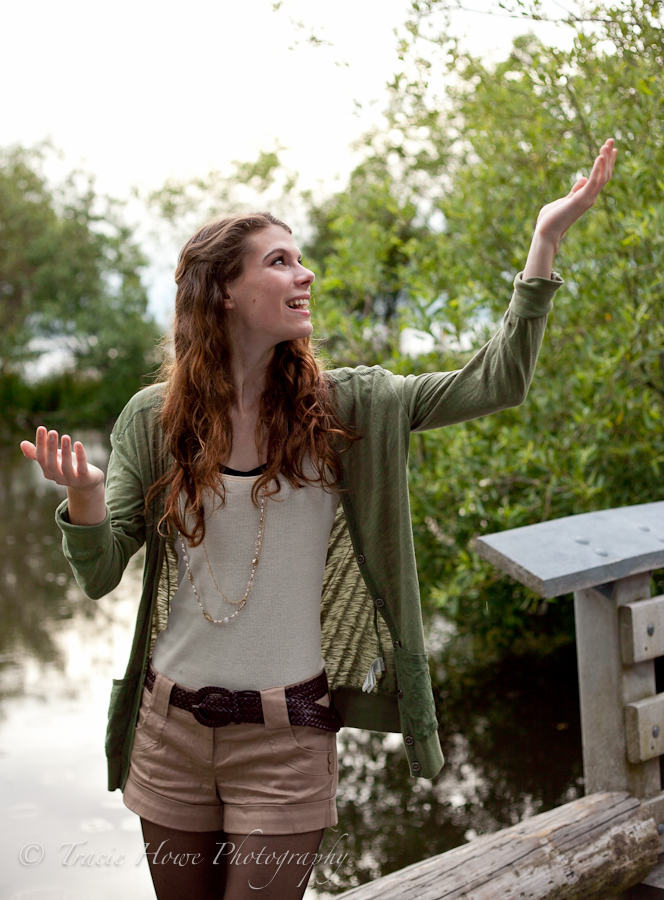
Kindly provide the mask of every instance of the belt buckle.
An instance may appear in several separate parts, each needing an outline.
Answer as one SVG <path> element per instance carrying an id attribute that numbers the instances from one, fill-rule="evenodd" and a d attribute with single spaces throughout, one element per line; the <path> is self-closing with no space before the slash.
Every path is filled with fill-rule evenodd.
<path id="1" fill-rule="evenodd" d="M 223 688 L 208 686 L 198 690 L 192 699 L 191 710 L 196 720 L 207 727 L 222 727 L 240 720 L 238 704 L 233 692 Z M 221 709 L 205 703 L 208 698 L 220 698 L 224 702 Z"/>

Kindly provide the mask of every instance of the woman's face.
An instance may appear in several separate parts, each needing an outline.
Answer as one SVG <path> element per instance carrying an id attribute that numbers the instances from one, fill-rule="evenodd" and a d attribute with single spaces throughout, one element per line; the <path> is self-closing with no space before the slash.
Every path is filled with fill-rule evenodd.
<path id="1" fill-rule="evenodd" d="M 301 255 L 290 233 L 279 226 L 272 225 L 253 234 L 250 239 L 250 249 L 244 261 L 243 273 L 228 285 L 225 306 L 231 313 L 234 335 L 243 344 L 263 349 L 285 341 L 309 336 L 313 330 L 309 309 L 311 285 L 315 277 L 314 273 L 301 265 Z"/>

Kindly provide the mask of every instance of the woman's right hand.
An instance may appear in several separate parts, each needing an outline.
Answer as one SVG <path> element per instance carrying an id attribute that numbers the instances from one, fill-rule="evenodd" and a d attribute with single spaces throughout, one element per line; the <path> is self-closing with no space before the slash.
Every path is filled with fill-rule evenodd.
<path id="1" fill-rule="evenodd" d="M 72 450 L 71 438 L 67 435 L 62 435 L 61 450 L 58 446 L 59 440 L 58 432 L 53 430 L 48 432 L 44 426 L 37 428 L 35 445 L 28 441 L 21 442 L 20 447 L 26 458 L 38 461 L 46 478 L 77 492 L 94 494 L 104 482 L 104 474 L 102 470 L 88 463 L 83 445 L 79 442 L 75 442 Z"/>

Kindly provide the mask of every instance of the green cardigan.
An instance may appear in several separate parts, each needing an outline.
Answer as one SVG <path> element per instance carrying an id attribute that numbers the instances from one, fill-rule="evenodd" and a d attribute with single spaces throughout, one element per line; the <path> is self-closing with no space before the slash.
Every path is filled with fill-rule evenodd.
<path id="1" fill-rule="evenodd" d="M 335 369 L 326 373 L 334 388 L 339 419 L 358 429 L 363 438 L 339 454 L 342 465 L 341 501 L 330 537 L 321 604 L 322 649 L 334 704 L 346 726 L 402 733 L 411 775 L 432 778 L 441 770 L 444 761 L 437 732 L 436 712 L 425 646 L 408 495 L 408 457 L 410 433 L 457 423 L 521 404 L 527 395 L 553 297 L 562 280 L 554 272 L 552 279 L 516 277 L 512 301 L 495 336 L 459 371 L 403 376 L 377 366 Z M 63 550 L 84 593 L 96 599 L 115 589 L 131 556 L 146 544 L 142 591 L 130 658 L 124 678 L 113 683 L 106 743 L 109 771 L 109 791 L 125 785 L 145 672 L 156 637 L 166 626 L 172 597 L 177 587 L 177 557 L 172 530 L 168 539 L 158 536 L 159 504 L 144 516 L 144 494 L 170 464 L 159 420 L 165 385 L 156 383 L 131 398 L 114 425 L 106 482 L 107 515 L 102 524 L 78 527 L 68 521 L 66 500 L 56 510 L 56 520 L 63 533 Z M 374 687 L 367 677 L 370 667 L 377 677 Z"/>

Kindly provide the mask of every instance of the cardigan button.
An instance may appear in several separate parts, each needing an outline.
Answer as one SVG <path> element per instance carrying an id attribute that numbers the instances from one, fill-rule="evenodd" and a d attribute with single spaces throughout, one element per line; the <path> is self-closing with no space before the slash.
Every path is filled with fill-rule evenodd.
<path id="1" fill-rule="evenodd" d="M 376 607 L 381 608 L 384 606 L 384 600 L 381 598 L 377 598 L 375 602 Z"/>
<path id="2" fill-rule="evenodd" d="M 402 699 L 403 697 L 403 691 L 399 689 L 397 692 L 398 699 Z"/>
<path id="3" fill-rule="evenodd" d="M 411 766 L 413 772 L 418 773 L 421 769 L 421 768 L 420 764 L 416 761 L 414 761 Z"/>
<path id="4" fill-rule="evenodd" d="M 365 557 L 363 554 L 359 554 L 357 557 L 357 563 L 361 565 L 365 563 Z"/>
<path id="5" fill-rule="evenodd" d="M 405 742 L 408 746 L 412 746 L 414 744 L 414 740 L 412 736 L 408 734 L 405 738 Z"/>

